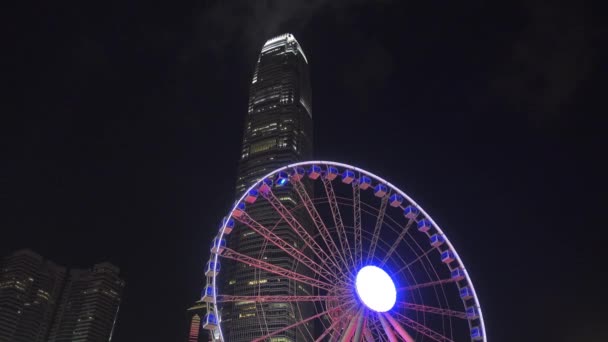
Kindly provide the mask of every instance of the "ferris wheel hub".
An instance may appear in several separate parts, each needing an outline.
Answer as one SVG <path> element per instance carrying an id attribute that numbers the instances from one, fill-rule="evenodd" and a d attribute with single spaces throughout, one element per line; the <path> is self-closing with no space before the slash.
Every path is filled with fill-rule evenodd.
<path id="1" fill-rule="evenodd" d="M 308 340 L 341 339 L 391 340 L 413 341 L 412 332 L 444 341 L 469 340 L 487 342 L 481 308 L 475 290 L 463 263 L 445 234 L 429 215 L 405 193 L 380 177 L 354 166 L 327 161 L 307 161 L 284 166 L 268 173 L 245 191 L 222 222 L 210 248 L 210 258 L 205 268 L 206 284 L 201 300 L 207 311 L 202 321 L 202 328 L 209 330 L 213 341 L 228 341 L 234 339 L 229 335 L 223 336 L 222 309 L 231 303 L 260 303 L 266 332 L 252 341 L 257 342 L 279 339 L 288 331 L 310 335 Z M 303 314 L 292 324 L 282 327 L 266 317 L 266 311 L 273 314 L 274 303 L 291 302 Z M 253 292 L 242 292 L 244 284 L 233 287 L 227 294 L 219 293 L 224 288 L 218 284 L 221 262 L 227 259 L 243 267 L 243 274 L 237 266 L 228 275 L 229 285 L 237 284 L 236 278 L 250 279 L 249 284 L 257 285 Z M 289 281 L 284 284 L 290 288 L 293 281 L 312 290 L 300 292 L 267 291 L 275 286 L 265 279 L 267 273 Z M 321 318 L 324 331 L 308 331 L 308 322 Z M 229 236 L 239 223 L 242 234 L 236 236 L 236 244 L 229 246 Z M 304 268 L 284 267 L 283 255 Z M 229 317 L 241 317 L 240 311 L 249 311 L 248 306 L 230 313 Z M 352 220 L 343 221 L 341 212 L 353 213 Z M 261 246 L 259 253 L 249 253 L 252 246 Z M 275 248 L 282 250 L 280 259 L 274 259 Z M 442 294 L 445 299 L 437 305 L 437 297 Z M 256 210 L 247 210 L 247 206 L 255 203 Z M 366 227 L 375 221 L 373 230 Z M 416 290 L 428 287 L 435 291 Z M 326 191 L 316 192 L 315 187 L 322 188 Z M 400 302 L 396 302 L 398 290 Z M 318 179 L 321 184 L 312 184 Z M 295 206 L 287 205 L 286 200 Z"/>
<path id="2" fill-rule="evenodd" d="M 381 268 L 374 266 L 365 266 L 359 270 L 356 277 L 355 284 L 356 291 L 362 303 L 371 310 L 378 312 L 385 312 L 391 310 L 395 304 L 396 300 L 396 287 L 391 277 Z"/>

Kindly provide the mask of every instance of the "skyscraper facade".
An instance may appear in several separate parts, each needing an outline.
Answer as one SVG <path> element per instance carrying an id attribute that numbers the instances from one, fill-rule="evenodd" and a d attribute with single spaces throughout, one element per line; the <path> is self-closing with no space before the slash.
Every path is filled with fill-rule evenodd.
<path id="1" fill-rule="evenodd" d="M 118 313 L 123 290 L 125 283 L 119 276 L 119 268 L 109 263 L 98 263 L 91 269 L 75 269 L 70 271 L 69 278 L 66 283 L 50 334 L 49 342 L 106 342 L 111 340 Z"/>
<path id="2" fill-rule="evenodd" d="M 258 58 L 252 78 L 236 187 L 238 195 L 265 174 L 272 170 L 289 163 L 310 159 L 312 152 L 312 107 L 308 60 L 295 37 L 290 34 L 284 34 L 268 40 L 263 46 Z M 244 342 L 290 325 L 310 313 L 312 307 L 300 304 L 297 308 L 291 303 L 237 303 L 225 305 L 222 309 L 222 324 L 224 336 L 227 341 Z M 310 293 L 311 289 L 287 279 L 272 274 L 256 271 L 242 264 L 228 263 L 220 291 L 225 294 L 242 295 L 300 295 Z M 294 269 L 299 266 L 280 249 L 264 244 L 263 239 L 243 226 L 237 225 L 228 242 L 230 247 L 245 255 L 257 257 L 259 253 L 264 253 L 265 260 L 286 269 Z M 299 244 L 299 240 L 295 234 L 265 202 L 259 201 L 246 209 L 262 224 L 274 227 L 273 232 L 289 243 Z M 297 196 L 289 186 L 274 188 L 274 192 L 287 208 L 294 208 L 297 204 Z M 305 334 L 301 329 L 312 329 L 304 325 L 296 329 L 288 330 L 273 337 L 275 341 L 303 341 Z"/>
<path id="3" fill-rule="evenodd" d="M 41 342 L 46 341 L 53 317 L 60 295 L 66 273 L 66 269 L 42 258 L 41 256 L 29 250 L 20 250 L 2 259 L 0 266 L 0 342 Z"/>
<path id="4" fill-rule="evenodd" d="M 266 41 L 257 60 L 250 88 L 248 111 L 246 118 L 236 189 L 238 194 L 242 193 L 245 189 L 266 173 L 288 163 L 310 158 L 312 154 L 312 112 L 310 80 L 308 62 L 303 50 L 293 35 L 285 34 Z"/>

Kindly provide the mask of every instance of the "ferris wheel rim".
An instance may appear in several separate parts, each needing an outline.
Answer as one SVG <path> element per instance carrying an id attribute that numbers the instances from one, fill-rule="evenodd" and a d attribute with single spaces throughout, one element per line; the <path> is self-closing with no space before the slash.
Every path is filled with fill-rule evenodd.
<path id="1" fill-rule="evenodd" d="M 243 202 L 248 193 L 252 190 L 256 189 L 266 179 L 280 172 L 298 167 L 310 165 L 324 165 L 344 168 L 361 173 L 374 179 L 381 184 L 385 185 L 402 196 L 432 223 L 433 227 L 445 238 L 444 242 L 453 254 L 455 260 L 462 271 L 466 280 L 467 285 L 472 292 L 472 298 L 476 308 L 480 327 L 482 332 L 482 341 L 487 342 L 487 335 L 482 310 L 475 287 L 465 266 L 460 256 L 447 236 L 441 228 L 435 221 L 417 202 L 398 187 L 379 176 L 369 171 L 349 164 L 331 161 L 321 160 L 310 160 L 289 164 L 273 170 L 261 177 L 243 192 L 240 198 L 236 201 L 226 217 L 230 218 L 238 207 L 239 203 Z M 216 290 L 213 295 L 213 311 L 218 321 L 218 326 L 217 330 L 220 341 L 224 341 L 223 333 L 221 329 Z M 227 224 L 227 219 L 220 227 L 218 238 L 220 240 L 224 237 Z M 217 290 L 217 277 L 213 275 L 212 280 L 212 287 Z M 220 256 L 217 252 L 212 256 L 213 262 L 217 264 Z M 380 320 L 384 316 L 379 316 Z"/>

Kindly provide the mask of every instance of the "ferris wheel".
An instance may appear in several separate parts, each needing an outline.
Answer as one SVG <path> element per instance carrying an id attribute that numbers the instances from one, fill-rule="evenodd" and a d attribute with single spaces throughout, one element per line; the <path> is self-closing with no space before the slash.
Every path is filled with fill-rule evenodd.
<path id="1" fill-rule="evenodd" d="M 424 210 L 400 189 L 376 175 L 354 166 L 328 161 L 308 161 L 289 165 L 275 170 L 262 177 L 243 194 L 223 220 L 212 243 L 210 258 L 205 267 L 206 284 L 201 299 L 208 307 L 202 323 L 214 341 L 232 341 L 225 331 L 242 319 L 254 325 L 257 332 L 251 341 L 407 341 L 486 341 L 485 327 L 479 301 L 470 277 L 459 255 L 443 231 Z M 255 250 L 231 246 L 236 236 L 256 236 Z M 278 326 L 273 315 L 280 306 L 287 320 Z M 230 291 L 229 286 L 240 286 L 241 291 Z M 279 286 L 290 291 L 278 291 Z M 226 266 L 232 269 L 228 276 Z"/>

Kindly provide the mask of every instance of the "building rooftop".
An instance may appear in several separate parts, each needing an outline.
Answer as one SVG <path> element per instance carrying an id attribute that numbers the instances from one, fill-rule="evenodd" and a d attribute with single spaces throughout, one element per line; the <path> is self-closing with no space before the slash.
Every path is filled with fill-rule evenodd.
<path id="1" fill-rule="evenodd" d="M 268 40 L 264 45 L 261 52 L 262 53 L 283 45 L 293 44 L 297 47 L 297 51 L 301 54 L 304 59 L 306 63 L 308 63 L 307 58 L 303 51 L 300 45 L 294 36 L 290 33 L 285 33 L 274 37 Z"/>

